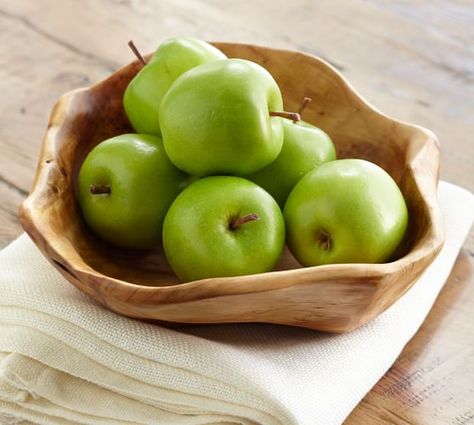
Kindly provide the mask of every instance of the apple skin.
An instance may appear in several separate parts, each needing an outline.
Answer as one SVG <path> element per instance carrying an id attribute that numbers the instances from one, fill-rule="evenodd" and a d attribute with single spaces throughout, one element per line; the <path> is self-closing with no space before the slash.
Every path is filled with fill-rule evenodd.
<path id="1" fill-rule="evenodd" d="M 336 150 L 329 136 L 322 130 L 310 124 L 303 121 L 294 122 L 286 119 L 283 122 L 284 137 L 282 150 L 276 160 L 266 167 L 251 176 L 246 177 L 260 186 L 270 193 L 282 208 L 283 208 L 289 194 L 298 181 L 311 170 L 325 162 L 331 161 L 336 159 Z"/>
<path id="2" fill-rule="evenodd" d="M 262 188 L 243 178 L 231 176 L 213 176 L 197 180 L 180 193 L 169 209 L 163 225 L 163 247 L 169 263 L 176 274 L 183 282 L 214 277 L 246 275 L 270 271 L 276 264 L 281 254 L 285 239 L 285 227 L 282 213 L 274 199 Z M 232 231 L 229 226 L 236 218 L 255 213 L 259 219 L 242 224 Z"/>
<path id="3" fill-rule="evenodd" d="M 311 266 L 338 263 L 380 263 L 389 260 L 401 242 L 407 229 L 408 217 L 407 207 L 402 194 L 394 180 L 382 168 L 368 161 L 357 159 L 342 159 L 323 164 L 309 173 L 298 182 L 290 194 L 284 208 L 288 246 L 295 257 L 303 266 Z"/>
<path id="4" fill-rule="evenodd" d="M 258 64 L 242 59 L 227 59 L 198 66 L 180 76 L 172 85 L 163 99 L 160 109 L 160 121 L 165 149 L 171 161 L 179 168 L 191 174 L 199 176 L 226 174 L 242 176 L 256 172 L 276 159 L 282 148 L 283 137 L 282 118 L 269 116 L 269 111 L 281 111 L 283 106 L 280 89 L 270 73 Z"/>
<path id="5" fill-rule="evenodd" d="M 183 73 L 201 64 L 227 58 L 222 52 L 213 46 L 203 41 L 192 38 L 172 38 L 162 43 L 155 52 L 148 63 L 139 71 L 126 88 L 123 99 L 124 108 L 131 124 L 137 133 L 151 134 L 161 136 L 159 121 L 159 108 L 162 98 L 175 80 Z"/>
<path id="6" fill-rule="evenodd" d="M 92 231 L 102 239 L 118 247 L 138 249 L 150 248 L 160 244 L 163 220 L 169 207 L 174 199 L 190 180 L 190 176 L 175 168 L 165 154 L 161 139 L 152 135 L 124 134 L 106 140 L 96 146 L 88 155 L 82 165 L 78 177 L 78 200 L 84 220 Z M 91 185 L 105 185 L 110 187 L 110 193 L 92 194 L 90 190 Z"/>

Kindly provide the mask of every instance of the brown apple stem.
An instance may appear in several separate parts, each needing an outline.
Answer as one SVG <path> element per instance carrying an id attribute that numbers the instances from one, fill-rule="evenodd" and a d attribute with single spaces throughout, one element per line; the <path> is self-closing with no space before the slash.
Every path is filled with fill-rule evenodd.
<path id="1" fill-rule="evenodd" d="M 310 103 L 312 102 L 312 98 L 308 97 L 305 96 L 301 105 L 298 111 L 301 117 L 303 112 L 309 104 Z"/>
<path id="2" fill-rule="evenodd" d="M 253 213 L 240 217 L 239 217 L 233 220 L 229 225 L 230 230 L 234 230 L 241 225 L 246 223 L 252 221 L 259 219 L 258 215 L 254 213 Z"/>
<path id="3" fill-rule="evenodd" d="M 269 114 L 271 116 L 281 117 L 283 118 L 290 119 L 295 122 L 302 120 L 299 114 L 299 113 L 283 111 L 270 111 Z"/>
<path id="4" fill-rule="evenodd" d="M 111 193 L 111 189 L 110 186 L 104 185 L 90 185 L 90 187 L 89 189 L 91 194 L 107 194 Z"/>
<path id="5" fill-rule="evenodd" d="M 317 240 L 320 248 L 326 251 L 330 250 L 332 246 L 332 243 L 331 238 L 329 232 L 328 232 L 323 229 L 322 229 L 318 231 Z"/>
<path id="6" fill-rule="evenodd" d="M 131 39 L 128 43 L 128 45 L 137 58 L 143 65 L 144 67 L 147 63 L 146 61 L 143 57 L 137 48 L 132 40 Z"/>

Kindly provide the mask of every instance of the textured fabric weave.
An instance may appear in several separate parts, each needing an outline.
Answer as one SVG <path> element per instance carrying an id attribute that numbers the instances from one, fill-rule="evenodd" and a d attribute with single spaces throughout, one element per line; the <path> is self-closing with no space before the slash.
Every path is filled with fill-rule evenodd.
<path id="1" fill-rule="evenodd" d="M 348 334 L 330 335 L 302 329 L 270 325 L 234 325 L 199 327 L 190 326 L 172 330 L 122 317 L 104 309 L 67 283 L 44 258 L 26 235 L 21 236 L 0 253 L 0 416 L 5 415 L 4 423 L 20 423 L 24 420 L 40 424 L 134 424 L 199 425 L 203 424 L 322 425 L 340 424 L 361 399 L 387 370 L 422 323 L 447 278 L 474 218 L 474 198 L 469 192 L 442 181 L 438 190 L 445 219 L 446 242 L 441 254 L 407 294 L 384 313 L 368 324 Z"/>

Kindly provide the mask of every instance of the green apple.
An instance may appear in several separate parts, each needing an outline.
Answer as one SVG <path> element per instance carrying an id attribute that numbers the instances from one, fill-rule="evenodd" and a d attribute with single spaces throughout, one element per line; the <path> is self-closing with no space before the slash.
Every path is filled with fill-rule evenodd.
<path id="1" fill-rule="evenodd" d="M 173 84 L 164 97 L 160 109 L 160 120 L 164 147 L 171 161 L 179 168 L 193 175 L 202 176 L 220 174 L 245 175 L 253 173 L 266 166 L 276 159 L 282 148 L 283 137 L 282 118 L 274 115 L 282 109 L 282 97 L 279 87 L 269 72 L 256 63 L 241 59 L 227 59 L 198 66 L 180 76 Z"/>
<path id="2" fill-rule="evenodd" d="M 378 263 L 390 260 L 403 238 L 407 228 L 408 216 L 407 207 L 400 189 L 390 175 L 380 167 L 368 161 L 357 159 L 344 159 L 325 163 L 310 172 L 298 182 L 290 194 L 284 208 L 284 213 L 287 229 L 287 243 L 294 256 L 302 265 L 307 266 L 336 263 Z"/>
<path id="3" fill-rule="evenodd" d="M 213 277 L 234 276 L 259 273 L 271 270 L 279 259 L 284 245 L 285 231 L 283 216 L 275 200 L 264 190 L 255 184 L 243 178 L 231 176 L 213 176 L 197 180 L 180 193 L 169 209 L 163 225 L 163 247 L 169 263 L 176 274 L 183 281 L 188 281 Z"/>
<path id="4" fill-rule="evenodd" d="M 222 52 L 206 42 L 192 38 L 172 38 L 162 43 L 153 55 L 151 59 L 136 75 L 126 88 L 123 99 L 124 108 L 131 124 L 138 133 L 160 135 L 159 107 L 163 97 L 173 82 L 183 73 L 201 64 L 227 58 Z"/>
<path id="5" fill-rule="evenodd" d="M 161 139 L 152 135 L 124 134 L 109 139 L 99 144 L 89 153 L 81 166 L 78 178 L 78 199 L 84 220 L 93 232 L 102 239 L 116 246 L 127 248 L 149 248 L 161 242 L 162 224 L 166 213 L 173 200 L 188 183 L 190 176 L 175 168 L 165 154 Z"/>
<path id="6" fill-rule="evenodd" d="M 282 209 L 289 194 L 298 181 L 306 174 L 314 168 L 326 162 L 331 161 L 336 159 L 336 150 L 329 136 L 322 130 L 310 124 L 303 121 L 294 122 L 289 120 L 283 120 L 283 126 L 284 134 L 282 150 L 276 160 L 266 167 L 254 174 L 246 178 L 258 184 L 271 194 Z"/>

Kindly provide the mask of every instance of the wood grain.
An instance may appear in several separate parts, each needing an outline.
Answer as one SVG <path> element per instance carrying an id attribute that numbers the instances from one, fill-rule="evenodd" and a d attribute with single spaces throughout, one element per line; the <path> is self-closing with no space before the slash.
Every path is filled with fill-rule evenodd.
<path id="1" fill-rule="evenodd" d="M 101 80 L 130 58 L 126 42 L 132 37 L 143 51 L 151 51 L 164 38 L 176 35 L 194 35 L 201 38 L 256 43 L 307 51 L 324 57 L 334 64 L 362 95 L 378 108 L 392 116 L 430 128 L 437 134 L 441 143 L 441 178 L 474 190 L 474 146 L 472 142 L 474 101 L 473 7 L 471 1 L 435 1 L 317 0 L 274 0 L 271 7 L 261 0 L 230 2 L 213 0 L 193 1 L 112 0 L 108 1 L 43 0 L 39 2 L 24 0 L 2 0 L 0 7 L 0 81 L 2 92 L 0 113 L 0 246 L 4 246 L 22 231 L 16 218 L 18 206 L 30 189 L 41 142 L 51 108 L 62 93 Z M 472 423 L 473 396 L 468 383 L 474 381 L 474 373 L 468 365 L 469 349 L 474 345 L 473 310 L 462 307 L 474 301 L 472 290 L 474 259 L 474 232 L 471 232 L 451 277 L 422 329 L 410 344 L 413 351 L 430 351 L 432 358 L 450 348 L 462 354 L 450 358 L 451 368 L 435 366 L 425 380 L 450 378 L 450 386 L 438 387 L 437 399 L 429 398 L 408 409 L 398 403 L 381 405 L 381 396 L 362 403 L 347 424 L 404 423 L 439 425 Z M 390 378 L 401 383 L 409 374 L 428 368 L 431 360 L 423 356 L 413 356 L 403 352 L 397 364 L 403 363 L 400 375 Z M 459 294 L 455 302 L 447 301 L 447 295 L 453 291 Z M 400 395 L 411 393 L 409 386 L 400 386 Z M 395 398 L 389 391 L 382 396 L 388 403 Z M 440 403 L 443 408 L 443 416 L 436 416 Z M 367 397 L 373 396 L 385 379 Z M 393 409 L 395 415 L 387 414 L 387 408 Z"/>

